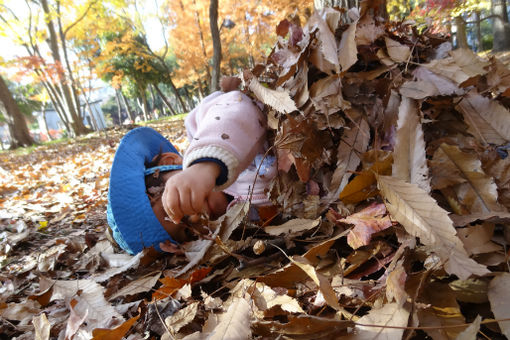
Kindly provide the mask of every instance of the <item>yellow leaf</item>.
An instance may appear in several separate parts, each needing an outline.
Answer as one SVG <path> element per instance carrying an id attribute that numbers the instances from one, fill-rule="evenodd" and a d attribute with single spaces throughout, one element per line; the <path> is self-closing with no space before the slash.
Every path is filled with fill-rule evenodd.
<path id="1" fill-rule="evenodd" d="M 39 221 L 39 227 L 36 229 L 40 230 L 45 229 L 47 227 L 48 223 L 48 221 Z"/>

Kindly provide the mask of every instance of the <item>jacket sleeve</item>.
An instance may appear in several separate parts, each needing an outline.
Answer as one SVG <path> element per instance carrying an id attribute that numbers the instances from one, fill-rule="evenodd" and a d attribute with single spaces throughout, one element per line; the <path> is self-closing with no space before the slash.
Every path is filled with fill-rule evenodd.
<path id="1" fill-rule="evenodd" d="M 257 154 L 263 151 L 266 129 L 266 122 L 265 118 L 257 106 L 250 98 L 238 91 L 233 91 L 226 93 L 216 92 L 205 98 L 203 102 L 188 115 L 185 122 L 190 144 L 184 155 L 183 165 L 184 169 L 197 162 L 214 159 L 222 163 L 226 169 L 226 180 L 223 184 L 218 183 L 216 190 L 221 190 L 231 185 L 242 171 L 248 166 Z"/>

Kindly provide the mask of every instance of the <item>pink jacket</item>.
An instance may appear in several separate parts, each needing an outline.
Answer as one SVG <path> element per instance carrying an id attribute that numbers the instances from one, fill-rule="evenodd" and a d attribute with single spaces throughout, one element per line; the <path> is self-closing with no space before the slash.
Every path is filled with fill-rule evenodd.
<path id="1" fill-rule="evenodd" d="M 199 159 L 210 158 L 219 160 L 226 166 L 228 173 L 226 182 L 215 189 L 234 196 L 235 200 L 246 200 L 251 199 L 252 204 L 261 205 L 270 203 L 264 191 L 268 186 L 269 182 L 277 173 L 273 157 L 262 157 L 267 149 L 266 136 L 266 118 L 257 106 L 250 98 L 239 91 L 231 91 L 226 93 L 220 92 L 215 92 L 205 98 L 185 119 L 185 124 L 190 144 L 184 155 L 183 165 L 184 169 Z M 262 161 L 258 175 L 257 170 Z"/>

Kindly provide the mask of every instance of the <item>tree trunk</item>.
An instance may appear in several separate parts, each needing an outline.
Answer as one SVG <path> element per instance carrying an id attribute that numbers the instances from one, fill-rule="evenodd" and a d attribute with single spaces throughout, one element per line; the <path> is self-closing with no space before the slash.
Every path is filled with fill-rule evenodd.
<path id="1" fill-rule="evenodd" d="M 43 103 L 42 110 L 42 114 L 44 129 L 48 137 L 48 140 L 53 140 L 53 138 L 49 130 L 46 117 L 46 107 L 45 103 Z"/>
<path id="2" fill-rule="evenodd" d="M 494 52 L 510 50 L 510 28 L 508 14 L 506 6 L 507 5 L 506 0 L 492 0 L 492 11 L 495 16 L 493 23 L 493 50 Z"/>
<path id="3" fill-rule="evenodd" d="M 120 91 L 121 97 L 125 106 L 128 116 L 132 123 L 134 123 L 135 119 L 135 118 L 127 100 L 127 99 L 124 94 L 123 94 L 121 90 Z"/>
<path id="4" fill-rule="evenodd" d="M 213 41 L 213 50 L 214 50 L 212 66 L 211 87 L 211 91 L 218 91 L 219 87 L 220 69 L 222 56 L 220 36 L 218 26 L 218 0 L 210 0 L 209 14 L 210 18 L 210 25 L 211 33 Z"/>
<path id="5" fill-rule="evenodd" d="M 157 85 L 154 85 L 154 88 L 160 97 L 167 108 L 171 111 L 172 115 L 176 115 L 177 114 L 173 108 L 170 104 L 168 100 Z"/>
<path id="6" fill-rule="evenodd" d="M 0 75 L 0 101 L 3 105 L 5 110 L 5 116 L 11 137 L 11 149 L 23 146 L 28 146 L 34 144 L 34 140 L 31 137 L 24 117 L 2 77 Z"/>
<path id="7" fill-rule="evenodd" d="M 458 16 L 454 18 L 454 19 L 456 27 L 456 32 L 457 48 L 463 48 L 468 49 L 469 47 L 467 40 L 467 38 L 466 27 L 464 19 L 460 16 Z"/>
<path id="8" fill-rule="evenodd" d="M 194 14 L 195 12 L 195 19 L 196 23 L 199 33 L 202 50 L 205 61 L 205 66 L 207 77 L 207 79 L 211 79 L 211 74 L 209 68 L 209 59 L 206 52 L 206 46 L 203 31 L 201 26 L 201 22 L 199 14 L 195 7 L 197 7 L 196 0 L 193 0 L 193 4 L 195 9 Z"/>
<path id="9" fill-rule="evenodd" d="M 481 52 L 483 47 L 482 48 L 482 43 L 481 24 L 481 13 L 480 11 L 476 11 L 475 14 L 475 23 L 476 43 L 476 50 L 477 52 Z"/>
<path id="10" fill-rule="evenodd" d="M 64 97 L 64 100 L 72 129 L 75 135 L 81 135 L 87 133 L 87 130 L 83 123 L 73 102 L 71 91 L 65 72 L 62 69 L 59 74 L 61 79 L 60 87 Z M 47 0 L 40 0 L 40 3 L 46 16 L 47 17 L 46 24 L 48 28 L 48 40 L 51 53 L 54 60 L 58 67 L 62 67 L 63 64 L 60 55 L 56 31 L 52 20 L 48 18 L 51 18 L 51 15 Z"/>
<path id="11" fill-rule="evenodd" d="M 116 100 L 118 111 L 117 109 L 118 117 L 118 121 L 119 125 L 122 125 L 122 114 L 120 98 L 119 91 L 118 89 L 115 89 Z"/>

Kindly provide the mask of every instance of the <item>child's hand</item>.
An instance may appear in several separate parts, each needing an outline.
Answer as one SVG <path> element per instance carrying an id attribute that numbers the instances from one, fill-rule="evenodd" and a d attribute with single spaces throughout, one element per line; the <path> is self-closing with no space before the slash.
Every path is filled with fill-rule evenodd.
<path id="1" fill-rule="evenodd" d="M 185 215 L 190 215 L 199 214 L 208 209 L 207 198 L 215 186 L 216 180 L 220 173 L 220 169 L 219 165 L 213 162 L 197 163 L 182 171 L 174 175 L 167 180 L 162 197 L 162 202 L 164 210 L 174 223 L 179 223 Z"/>

